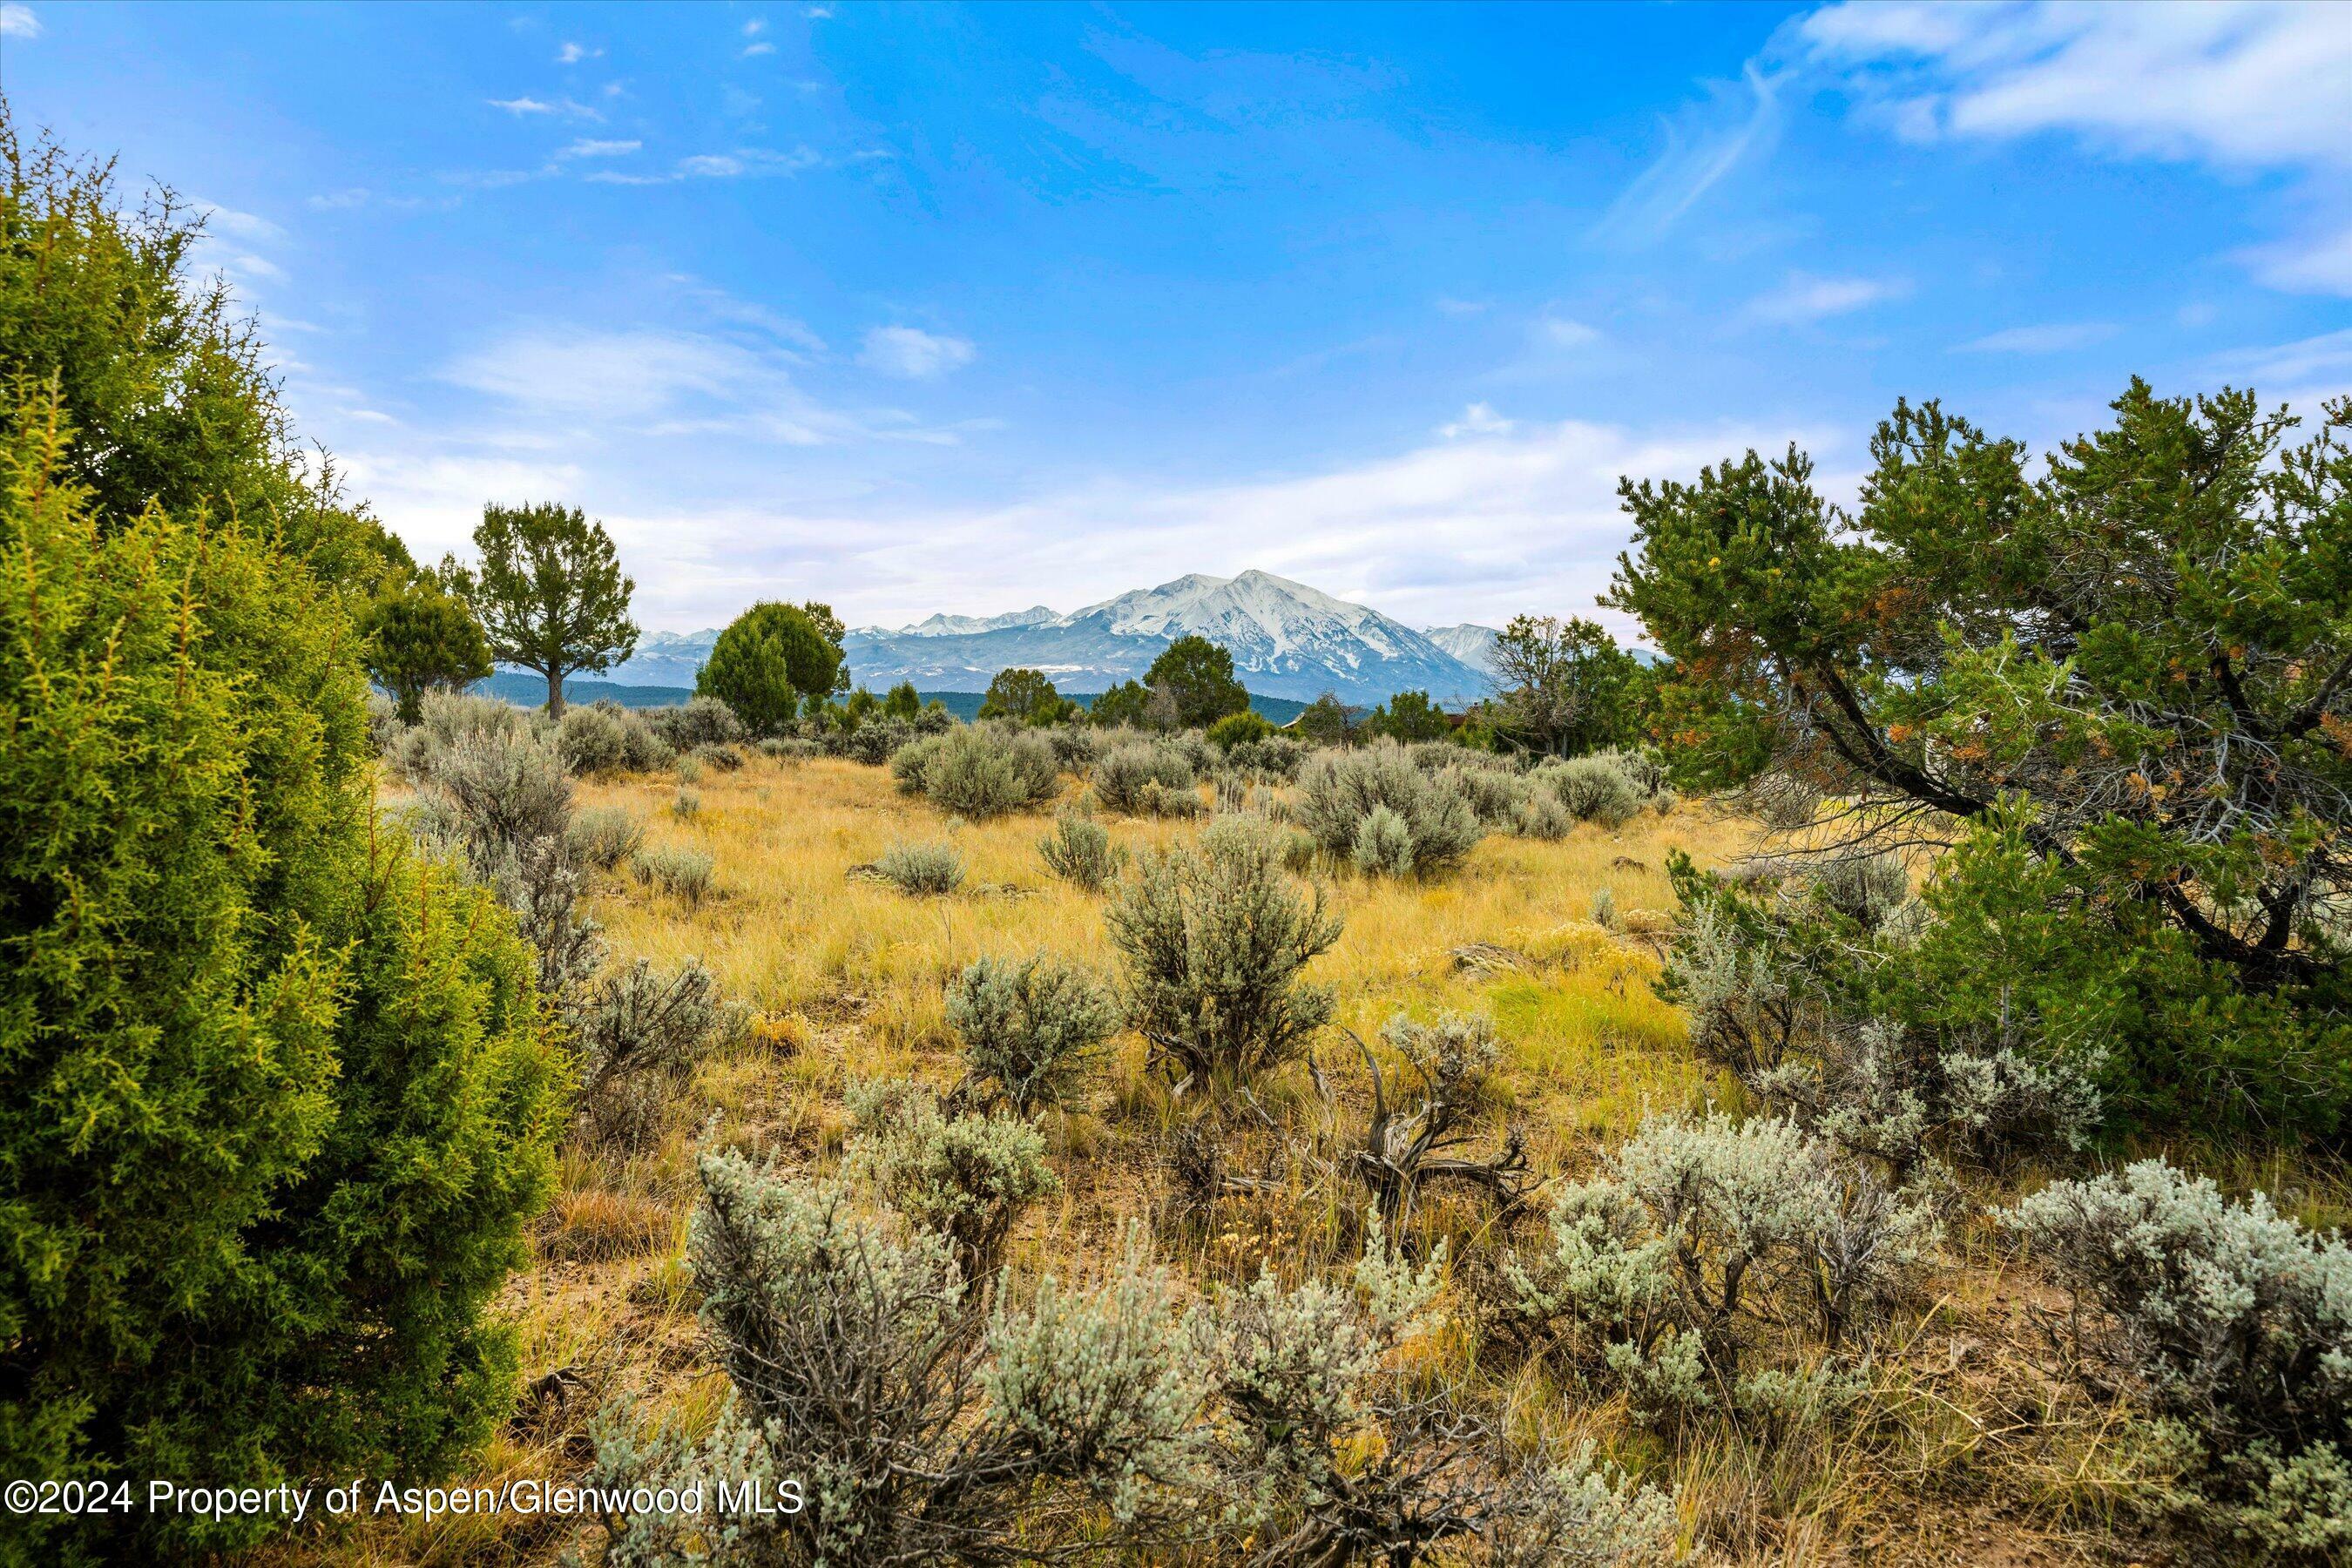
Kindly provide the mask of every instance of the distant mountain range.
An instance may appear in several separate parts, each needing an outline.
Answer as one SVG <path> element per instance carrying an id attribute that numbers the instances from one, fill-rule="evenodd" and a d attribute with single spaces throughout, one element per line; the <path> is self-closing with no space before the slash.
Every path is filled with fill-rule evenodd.
<path id="1" fill-rule="evenodd" d="M 1255 569 L 1230 579 L 1192 574 L 1152 589 L 1136 590 L 1063 616 L 1044 606 L 984 617 L 936 615 L 904 628 L 854 627 L 844 644 L 854 681 L 877 691 L 909 679 L 922 691 L 981 691 L 1003 668 L 1040 668 L 1067 693 L 1094 693 L 1142 674 L 1171 641 L 1197 633 L 1231 650 L 1241 681 L 1255 694 L 1307 702 L 1328 690 L 1352 704 L 1371 705 L 1404 690 L 1424 690 L 1441 703 L 1458 706 L 1491 694 L 1494 629 L 1468 624 L 1420 632 L 1371 609 Z M 643 639 L 635 657 L 605 678 L 624 684 L 690 687 L 718 633 L 713 630 L 691 634 L 655 633 Z"/>

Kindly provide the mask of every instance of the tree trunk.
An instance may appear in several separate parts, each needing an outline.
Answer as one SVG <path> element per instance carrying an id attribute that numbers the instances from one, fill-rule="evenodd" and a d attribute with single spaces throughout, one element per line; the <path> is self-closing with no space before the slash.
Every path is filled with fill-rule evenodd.
<path id="1" fill-rule="evenodd" d="M 560 668 L 551 668 L 545 672 L 548 685 L 548 698 L 546 709 L 551 717 L 561 719 L 565 710 L 565 702 L 562 689 L 562 673 Z"/>

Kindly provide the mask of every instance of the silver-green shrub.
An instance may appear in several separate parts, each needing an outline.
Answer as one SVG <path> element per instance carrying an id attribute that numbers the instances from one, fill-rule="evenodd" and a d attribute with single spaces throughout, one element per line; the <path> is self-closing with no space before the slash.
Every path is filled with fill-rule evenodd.
<path id="1" fill-rule="evenodd" d="M 900 843 L 890 846 L 874 864 L 873 871 L 905 893 L 914 896 L 940 896 L 954 892 L 964 881 L 965 869 L 961 856 L 948 843 Z"/>
<path id="2" fill-rule="evenodd" d="M 1649 796 L 1617 753 L 1600 752 L 1545 763 L 1530 775 L 1531 787 L 1551 792 L 1572 817 L 1613 830 L 1633 818 L 1648 802 Z"/>
<path id="3" fill-rule="evenodd" d="M 1079 809 L 1066 809 L 1057 815 L 1055 832 L 1038 842 L 1039 854 L 1051 873 L 1087 891 L 1096 891 L 1116 879 L 1127 862 L 1127 851 L 1112 844 L 1108 829 Z"/>
<path id="4" fill-rule="evenodd" d="M 1368 875 L 1383 875 L 1400 879 L 1411 876 L 1416 868 L 1415 846 L 1412 829 L 1406 819 L 1386 805 L 1376 805 L 1358 821 L 1349 858 L 1359 869 Z"/>
<path id="5" fill-rule="evenodd" d="M 1020 1115 L 1068 1102 L 1102 1043 L 1120 1027 L 1124 1017 L 1116 998 L 1086 971 L 1044 954 L 1021 963 L 990 958 L 979 959 L 949 984 L 946 1004 L 947 1021 L 961 1038 L 969 1081 L 1003 1098 Z"/>
<path id="6" fill-rule="evenodd" d="M 1180 748 L 1164 741 L 1134 741 L 1109 747 L 1095 762 L 1088 780 L 1096 799 L 1104 808 L 1125 815 L 1150 815 L 1165 808 L 1166 799 L 1172 794 L 1189 794 L 1195 788 L 1198 773 Z"/>
<path id="7" fill-rule="evenodd" d="M 635 1513 L 614 1521 L 604 1561 L 619 1568 L 698 1562 L 743 1568 L 833 1563 L 890 1568 L 1029 1560 L 1024 1543 L 1083 1535 L 1107 1550 L 1199 1534 L 1175 1509 L 1176 1499 L 1196 1494 L 1197 1413 L 1204 1396 L 1202 1362 L 1167 1276 L 1135 1248 L 1115 1284 L 1087 1292 L 1043 1280 L 1026 1302 L 1001 1297 L 984 1315 L 942 1237 L 861 1212 L 844 1186 L 789 1182 L 732 1152 L 702 1161 L 703 1200 L 688 1241 L 705 1332 L 733 1392 L 715 1431 L 695 1443 L 672 1427 L 645 1438 L 611 1416 L 599 1423 L 593 1485 L 626 1491 L 699 1482 L 700 1514 Z M 719 1482 L 735 1497 L 759 1483 L 771 1504 L 797 1486 L 803 1508 L 721 1511 Z"/>
<path id="8" fill-rule="evenodd" d="M 2101 1394 L 2126 1390 L 2157 1417 L 2182 1425 L 2203 1452 L 2202 1483 L 2232 1528 L 2271 1550 L 2341 1562 L 2352 1545 L 2352 1249 L 2337 1232 L 2316 1233 L 2278 1212 L 2259 1191 L 2242 1203 L 2228 1201 L 2214 1183 L 2152 1158 L 2090 1179 L 2056 1182 L 2001 1214 L 2003 1224 L 2072 1297 L 2071 1311 L 2053 1324 L 2068 1364 Z"/>
<path id="9" fill-rule="evenodd" d="M 1558 1351 L 1580 1376 L 1623 1389 L 1648 1417 L 1668 1421 L 1730 1400 L 1742 1408 L 1784 1404 L 1790 1374 L 1787 1368 L 1753 1363 L 1768 1325 L 1800 1325 L 1832 1356 L 1866 1348 L 1874 1322 L 1908 1290 L 1938 1232 L 1926 1202 L 1892 1186 L 1789 1120 L 1770 1117 L 1737 1123 L 1717 1113 L 1699 1121 L 1654 1117 L 1591 1178 L 1562 1188 L 1551 1211 L 1549 1248 L 1504 1266 L 1518 1321 L 1556 1337 Z"/>
<path id="10" fill-rule="evenodd" d="M 909 742 L 890 758 L 893 774 L 901 789 L 926 796 L 944 809 L 977 821 L 1050 802 L 1060 790 L 1060 768 L 1050 744 L 1036 731 L 992 725 L 964 726 Z"/>
<path id="11" fill-rule="evenodd" d="M 730 744 L 745 739 L 746 730 L 734 712 L 717 698 L 697 696 L 684 704 L 642 710 L 646 723 L 672 750 L 684 752 L 706 744 Z"/>
<path id="12" fill-rule="evenodd" d="M 623 806 L 602 806 L 579 813 L 569 826 L 568 838 L 574 852 L 583 863 L 604 870 L 613 870 L 629 858 L 642 845 L 643 827 L 637 817 Z"/>
<path id="13" fill-rule="evenodd" d="M 682 784 L 673 796 L 670 808 L 673 816 L 681 821 L 690 822 L 698 817 L 701 810 L 702 799 L 698 791 L 688 784 Z"/>
<path id="14" fill-rule="evenodd" d="M 403 729 L 392 738 L 384 758 L 394 775 L 414 785 L 429 784 L 437 763 L 463 737 L 482 732 L 504 734 L 528 731 L 531 724 L 524 710 L 499 700 L 435 689 L 423 696 L 419 723 Z"/>
<path id="15" fill-rule="evenodd" d="M 637 881 L 654 890 L 675 897 L 691 906 L 698 904 L 711 890 L 715 861 L 709 852 L 685 847 L 654 847 L 638 850 L 630 859 L 631 871 Z"/>
<path id="16" fill-rule="evenodd" d="M 1423 773 L 1400 744 L 1385 739 L 1363 749 L 1325 751 L 1309 759 L 1300 769 L 1298 795 L 1291 802 L 1291 813 L 1328 856 L 1354 861 L 1365 869 L 1393 875 L 1437 875 L 1458 864 L 1476 844 L 1484 831 L 1456 773 Z M 1384 820 L 1373 832 L 1367 857 L 1359 858 L 1368 821 L 1383 809 L 1402 825 L 1406 853 L 1392 849 L 1396 831 Z"/>
<path id="17" fill-rule="evenodd" d="M 1013 1224 L 1034 1202 L 1061 1190 L 1058 1179 L 1046 1162 L 1044 1134 L 1024 1119 L 971 1112 L 946 1113 L 933 1092 L 910 1083 L 890 1082 L 855 1086 L 848 1096 L 856 1128 L 844 1157 L 847 1168 L 869 1180 L 879 1198 L 914 1225 L 945 1237 L 963 1279 L 978 1282 L 994 1274 Z"/>
<path id="18" fill-rule="evenodd" d="M 571 1018 L 579 1042 L 579 1110 L 593 1137 L 624 1147 L 640 1147 L 658 1127 L 663 1107 L 681 1089 L 703 1047 L 719 1028 L 723 1006 L 715 978 L 698 962 L 690 959 L 674 970 L 660 970 L 643 958 L 601 977 Z"/>
<path id="19" fill-rule="evenodd" d="M 1158 1060 L 1174 1078 L 1240 1082 L 1297 1054 L 1307 1037 L 1328 1021 L 1335 1005 L 1331 990 L 1302 981 L 1303 967 L 1336 942 L 1340 923 L 1327 913 L 1321 889 L 1302 900 L 1284 869 L 1279 836 L 1250 818 L 1221 817 L 1202 831 L 1197 847 L 1178 847 L 1144 857 L 1106 913 L 1109 934 L 1125 960 L 1129 1021 L 1151 1041 Z"/>

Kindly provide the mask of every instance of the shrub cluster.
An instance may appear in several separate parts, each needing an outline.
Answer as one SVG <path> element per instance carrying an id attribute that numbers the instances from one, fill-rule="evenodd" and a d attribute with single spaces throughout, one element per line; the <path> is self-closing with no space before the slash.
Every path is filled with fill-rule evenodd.
<path id="1" fill-rule="evenodd" d="M 1136 740 L 1110 746 L 1097 757 L 1088 776 L 1095 801 L 1107 810 L 1129 816 L 1198 815 L 1197 772 L 1193 762 L 1181 746 L 1166 741 Z M 1191 811 L 1178 802 L 1190 802 Z"/>
<path id="2" fill-rule="evenodd" d="M 1085 971 L 1043 955 L 1020 963 L 984 958 L 967 967 L 948 987 L 946 1020 L 962 1039 L 969 1081 L 1002 1098 L 1024 1117 L 1043 1107 L 1067 1104 L 1097 1048 L 1124 1021 L 1116 999 Z"/>
<path id="3" fill-rule="evenodd" d="M 1646 1418 L 1669 1423 L 1724 1405 L 1766 1418 L 1836 1395 L 1840 1363 L 1867 1345 L 1871 1324 L 1908 1289 L 1938 1228 L 1928 1207 L 1784 1118 L 1734 1122 L 1717 1113 L 1701 1121 L 1655 1117 L 1607 1160 L 1600 1174 L 1560 1190 L 1552 1211 L 1548 1251 L 1505 1266 L 1517 1328 L 1537 1328 L 1574 1373 L 1601 1385 L 1623 1389 Z M 1808 1372 L 1793 1371 L 1794 1356 L 1771 1356 L 1773 1332 L 1797 1329 L 1828 1357 Z"/>
<path id="4" fill-rule="evenodd" d="M 2158 1420 L 2185 1434 L 2191 1471 L 2231 1531 L 2273 1552 L 2336 1562 L 2352 1551 L 2352 1248 L 2336 1234 L 2318 1235 L 2274 1211 L 2264 1194 L 2231 1204 L 2210 1179 L 2188 1175 L 2157 1159 L 2084 1180 L 2056 1182 L 2005 1212 L 2003 1222 L 2073 1296 L 2071 1311 L 2051 1322 L 2068 1365 L 2102 1394 L 2127 1392 Z"/>
<path id="5" fill-rule="evenodd" d="M 583 776 L 657 771 L 670 765 L 677 750 L 657 727 L 639 711 L 602 701 L 588 706 L 568 708 L 555 729 L 555 748 L 571 773 Z"/>
<path id="6" fill-rule="evenodd" d="M 1333 992 L 1302 982 L 1299 972 L 1339 937 L 1339 922 L 1327 913 L 1321 889 L 1302 900 L 1284 869 L 1276 835 L 1243 817 L 1220 817 L 1202 832 L 1197 847 L 1177 847 L 1146 856 L 1108 910 L 1108 932 L 1126 963 L 1129 1018 L 1151 1041 L 1158 1058 L 1172 1078 L 1221 1083 L 1241 1081 L 1294 1057 L 1308 1036 L 1331 1018 Z"/>
<path id="7" fill-rule="evenodd" d="M 642 885 L 656 892 L 677 898 L 690 907 L 698 905 L 712 891 L 714 858 L 708 851 L 682 846 L 657 846 L 640 849 L 630 858 L 632 876 Z"/>
<path id="8" fill-rule="evenodd" d="M 1060 767 L 1050 743 L 1036 732 L 1016 725 L 965 725 L 903 745 L 888 761 L 900 789 L 927 797 L 944 809 L 976 821 L 1029 808 L 1052 801 L 1060 790 Z"/>
<path id="9" fill-rule="evenodd" d="M 1012 1228 L 1030 1205 L 1060 1190 L 1059 1181 L 1045 1159 L 1045 1136 L 1024 1118 L 946 1110 L 932 1091 L 905 1081 L 861 1085 L 849 1091 L 855 1131 L 844 1158 L 847 1169 L 869 1180 L 878 1197 L 917 1226 L 944 1238 L 961 1279 L 983 1283 L 994 1275 Z"/>
<path id="10" fill-rule="evenodd" d="M 964 882 L 965 869 L 961 856 L 948 843 L 908 844 L 901 843 L 890 846 L 872 867 L 874 873 L 903 892 L 914 896 L 941 896 L 954 892 Z"/>
<path id="11" fill-rule="evenodd" d="M 643 1146 L 659 1125 L 664 1107 L 683 1089 L 704 1046 L 719 1032 L 725 1011 L 714 977 L 693 959 L 667 972 L 640 958 L 625 967 L 601 977 L 573 1017 L 579 1046 L 579 1112 L 592 1137 L 625 1148 Z"/>
<path id="12" fill-rule="evenodd" d="M 1128 860 L 1126 849 L 1113 845 L 1107 828 L 1083 812 L 1066 808 L 1056 816 L 1055 833 L 1039 841 L 1039 853 L 1049 872 L 1087 891 L 1097 891 L 1117 878 Z"/>
<path id="13" fill-rule="evenodd" d="M 1302 766 L 1293 816 L 1327 855 L 1351 861 L 1367 873 L 1397 876 L 1441 874 L 1457 865 L 1476 844 L 1484 830 L 1454 773 L 1431 774 L 1417 768 L 1402 745 L 1384 739 L 1362 749 L 1319 753 Z"/>

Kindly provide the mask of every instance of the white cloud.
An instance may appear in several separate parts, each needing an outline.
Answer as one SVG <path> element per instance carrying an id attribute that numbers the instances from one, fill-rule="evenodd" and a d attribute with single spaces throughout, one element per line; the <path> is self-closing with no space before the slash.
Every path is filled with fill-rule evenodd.
<path id="1" fill-rule="evenodd" d="M 1803 18 L 1797 32 L 1817 59 L 1894 69 L 1894 77 L 1864 86 L 1909 107 L 1914 131 L 1942 135 L 2000 137 L 2061 131 L 2124 153 L 2247 166 L 2352 165 L 2352 27 L 2337 5 L 1833 5 Z"/>
<path id="2" fill-rule="evenodd" d="M 775 52 L 775 47 L 772 42 L 761 41 L 750 45 L 740 51 L 740 58 L 748 58 L 772 55 Z"/>
<path id="3" fill-rule="evenodd" d="M 1601 335 L 1598 330 L 1583 322 L 1547 313 L 1535 323 L 1534 332 L 1538 342 L 1553 348 L 1572 349 L 1586 347 L 1598 341 Z"/>
<path id="4" fill-rule="evenodd" d="M 325 211 L 355 209 L 365 205 L 371 195 L 366 188 L 354 186 L 333 192 L 317 194 L 307 198 L 307 205 L 314 210 Z"/>
<path id="5" fill-rule="evenodd" d="M 2336 230 L 2250 247 L 2237 252 L 2237 258 L 2250 266 L 2259 280 L 2283 291 L 2352 296 L 2352 224 Z"/>
<path id="6" fill-rule="evenodd" d="M 38 37 L 42 32 L 42 25 L 30 6 L 20 4 L 0 4 L 0 37 L 18 37 L 28 40 Z"/>
<path id="7" fill-rule="evenodd" d="M 197 200 L 193 205 L 203 219 L 207 235 L 216 237 L 226 237 L 249 244 L 269 243 L 284 239 L 285 232 L 278 225 L 255 215 Z"/>
<path id="8" fill-rule="evenodd" d="M 2016 327 L 1997 331 L 1957 345 L 1955 352 L 1998 353 L 2049 353 L 2085 347 L 2113 337 L 2116 330 L 2112 324 L 2101 322 L 2053 323 Z"/>
<path id="9" fill-rule="evenodd" d="M 971 363 L 976 356 L 976 348 L 968 339 L 935 334 L 900 324 L 873 329 L 866 334 L 860 363 L 887 374 L 912 379 L 932 379 Z"/>
<path id="10" fill-rule="evenodd" d="M 489 106 L 505 110 L 519 119 L 532 116 L 559 115 L 600 121 L 604 117 L 597 110 L 567 98 L 555 102 L 543 101 L 525 95 L 508 100 L 488 100 Z"/>
<path id="11" fill-rule="evenodd" d="M 1792 271 L 1782 287 L 1750 302 L 1748 313 L 1760 321 L 1784 324 L 1808 322 L 1854 312 L 1908 294 L 1909 285 L 1900 280 L 1856 277 L 1843 278 L 1819 277 Z"/>
<path id="12" fill-rule="evenodd" d="M 1707 83 L 1707 97 L 1663 122 L 1664 146 L 1657 157 L 1615 200 L 1593 232 L 1601 239 L 1638 246 L 1656 242 L 1742 163 L 1766 155 L 1778 140 L 1782 119 L 1778 80 L 1750 63 L 1738 82 Z"/>
<path id="13" fill-rule="evenodd" d="M 602 158 L 625 155 L 641 150 L 642 142 L 635 140 L 611 140 L 578 139 L 557 155 L 563 158 Z"/>
<path id="14" fill-rule="evenodd" d="M 741 29 L 742 35 L 747 37 L 756 37 L 765 31 L 768 24 L 764 18 L 752 18 L 744 23 Z"/>
<path id="15" fill-rule="evenodd" d="M 1439 434 L 1450 440 L 1467 436 L 1507 436 L 1516 426 L 1516 422 L 1499 416 L 1490 404 L 1483 402 L 1467 405 L 1459 419 L 1439 426 Z"/>
<path id="16" fill-rule="evenodd" d="M 2213 357 L 2212 366 L 2219 374 L 2265 389 L 2283 384 L 2352 380 L 2352 329 L 2347 329 L 2277 345 L 2237 350 Z"/>
<path id="17" fill-rule="evenodd" d="M 606 51 L 602 47 L 591 48 L 577 42 L 568 41 L 562 45 L 556 58 L 556 63 L 568 65 L 603 57 Z"/>
<path id="18" fill-rule="evenodd" d="M 806 7 L 802 12 L 803 17 L 813 20 L 829 19 L 835 16 L 835 10 L 829 5 L 819 5 Z"/>
<path id="19" fill-rule="evenodd" d="M 804 146 L 785 153 L 764 149 L 740 149 L 732 154 L 699 154 L 681 159 L 669 170 L 649 174 L 601 170 L 585 176 L 590 182 L 630 185 L 650 185 L 670 184 L 685 180 L 793 174 L 823 162 L 819 155 Z"/>
<path id="20" fill-rule="evenodd" d="M 1434 302 L 1436 310 L 1447 315 L 1463 316 L 1480 314 L 1491 308 L 1491 301 L 1441 296 Z"/>

